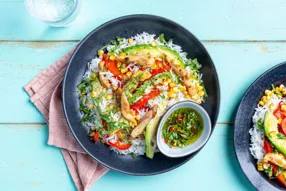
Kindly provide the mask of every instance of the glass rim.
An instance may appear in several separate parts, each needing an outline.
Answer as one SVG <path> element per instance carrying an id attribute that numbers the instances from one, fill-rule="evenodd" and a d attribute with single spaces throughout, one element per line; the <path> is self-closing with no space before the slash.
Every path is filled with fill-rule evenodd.
<path id="1" fill-rule="evenodd" d="M 63 18 L 58 20 L 55 20 L 53 21 L 40 18 L 35 14 L 34 13 L 29 7 L 28 5 L 28 1 L 31 1 L 29 0 L 24 0 L 24 3 L 26 8 L 30 14 L 31 15 L 35 18 L 42 21 L 49 23 L 55 23 L 62 22 L 66 20 L 75 13 L 75 11 L 79 8 L 80 4 L 80 1 L 82 0 L 73 0 L 75 1 L 75 5 L 73 6 L 73 10 L 69 13 L 71 14 L 69 14 Z"/>

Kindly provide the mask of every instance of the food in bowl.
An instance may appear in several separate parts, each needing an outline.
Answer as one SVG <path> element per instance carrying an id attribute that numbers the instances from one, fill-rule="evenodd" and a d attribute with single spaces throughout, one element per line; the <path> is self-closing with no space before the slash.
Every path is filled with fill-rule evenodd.
<path id="1" fill-rule="evenodd" d="M 136 156 L 146 154 L 147 157 L 153 158 L 156 147 L 156 134 L 157 128 L 160 118 L 165 112 L 167 108 L 178 102 L 186 100 L 191 100 L 199 104 L 203 103 L 207 95 L 199 70 L 201 66 L 196 59 L 187 58 L 187 54 L 183 52 L 180 46 L 173 44 L 172 40 L 166 41 L 163 34 L 156 38 L 155 35 L 144 33 L 128 38 L 117 38 L 98 51 L 98 56 L 93 59 L 88 65 L 88 69 L 84 75 L 82 81 L 78 86 L 78 90 L 80 102 L 79 110 L 82 115 L 82 124 L 89 129 L 89 137 L 95 142 L 99 141 L 110 146 L 110 149 L 119 154 Z"/>
<path id="2" fill-rule="evenodd" d="M 249 132 L 251 137 L 250 151 L 254 158 L 258 160 L 257 165 L 258 171 L 263 171 L 267 174 L 270 179 L 277 179 L 282 185 L 286 186 L 286 121 L 286 90 L 283 84 L 276 87 L 272 84 L 272 89 L 265 90 L 265 94 L 263 96 L 259 101 L 257 107 L 253 116 L 253 128 L 251 128 Z"/>
<path id="3" fill-rule="evenodd" d="M 203 126 L 204 126 L 202 118 L 200 114 L 194 110 L 190 108 L 180 108 L 176 110 L 167 118 L 167 119 L 164 124 L 162 131 L 162 135 L 164 139 L 164 141 L 170 148 L 174 147 L 175 148 L 183 148 L 195 142 L 201 135 L 203 130 Z"/>

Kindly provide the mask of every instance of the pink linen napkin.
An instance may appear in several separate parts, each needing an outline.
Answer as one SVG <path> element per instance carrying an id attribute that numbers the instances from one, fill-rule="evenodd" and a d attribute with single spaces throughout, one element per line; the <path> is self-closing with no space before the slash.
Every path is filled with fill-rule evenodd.
<path id="1" fill-rule="evenodd" d="M 79 191 L 87 191 L 95 181 L 106 173 L 108 169 L 102 166 L 85 153 L 83 149 L 79 145 L 68 128 L 64 115 L 62 107 L 61 86 L 66 66 L 69 59 L 74 50 L 74 48 L 60 59 L 43 71 L 26 85 L 24 88 L 29 95 L 31 101 L 39 110 L 47 121 L 49 129 L 49 135 L 48 144 L 60 148 L 74 182 Z"/>

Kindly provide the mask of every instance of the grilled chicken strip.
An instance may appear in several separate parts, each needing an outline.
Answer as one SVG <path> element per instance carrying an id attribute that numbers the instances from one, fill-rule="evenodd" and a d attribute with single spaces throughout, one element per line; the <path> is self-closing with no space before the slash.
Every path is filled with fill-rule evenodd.
<path id="1" fill-rule="evenodd" d="M 284 156 L 282 154 L 278 153 L 268 153 L 264 156 L 263 161 L 263 163 L 267 163 L 271 162 L 284 169 L 286 169 L 286 160 Z"/>
<path id="2" fill-rule="evenodd" d="M 154 59 L 147 55 L 129 55 L 127 56 L 118 56 L 117 59 L 118 61 L 130 64 L 131 63 L 137 63 L 135 64 L 139 65 L 144 68 L 148 68 L 151 67 L 154 62 Z"/>
<path id="3" fill-rule="evenodd" d="M 152 119 L 153 118 L 155 117 L 157 112 L 158 107 L 159 106 L 155 105 L 152 110 L 148 111 L 140 121 L 137 127 L 133 129 L 132 133 L 131 131 L 131 135 L 134 139 L 135 138 L 142 134 L 144 131 L 146 127 Z"/>
<path id="4" fill-rule="evenodd" d="M 104 72 L 104 61 L 101 61 L 99 64 L 99 76 L 99 80 L 102 86 L 106 88 L 110 88 L 111 86 L 111 85 L 106 77 L 102 74 L 100 74 L 102 72 Z"/>
<path id="5" fill-rule="evenodd" d="M 121 94 L 121 111 L 124 118 L 133 123 L 134 126 L 137 126 L 137 122 L 134 115 L 133 116 L 131 109 L 130 111 L 130 106 L 124 91 Z"/>

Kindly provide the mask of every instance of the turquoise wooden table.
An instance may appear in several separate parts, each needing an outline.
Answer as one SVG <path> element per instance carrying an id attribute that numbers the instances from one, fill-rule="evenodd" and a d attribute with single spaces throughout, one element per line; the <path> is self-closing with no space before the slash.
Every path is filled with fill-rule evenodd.
<path id="1" fill-rule="evenodd" d="M 208 50 L 217 68 L 222 92 L 220 114 L 216 128 L 209 142 L 195 158 L 177 169 L 161 175 L 146 177 L 138 177 L 130 176 L 111 171 L 95 183 L 91 190 L 133 190 L 145 191 L 146 189 L 157 190 L 189 189 L 194 190 L 254 190 L 242 172 L 235 156 L 233 145 L 233 122 L 236 109 L 244 92 L 247 88 L 258 76 L 269 68 L 281 62 L 286 60 L 286 28 L 282 21 L 286 16 L 286 1 L 280 0 L 275 1 L 263 0 L 219 0 L 215 1 L 201 0 L 193 1 L 187 0 L 175 1 L 151 0 L 137 1 L 131 0 L 121 1 L 109 0 L 111 1 L 84 0 L 81 14 L 73 25 L 67 28 L 55 28 L 49 27 L 31 17 L 27 12 L 24 6 L 23 0 L 0 0 L 0 128 L 0 190 L 39 190 L 43 191 L 56 190 L 76 190 L 63 159 L 59 149 L 47 145 L 48 129 L 44 119 L 30 102 L 22 87 L 38 73 L 59 58 L 73 47 L 80 40 L 94 28 L 111 19 L 124 15 L 138 13 L 154 14 L 166 17 L 180 23 L 191 31 L 201 40 Z"/>

